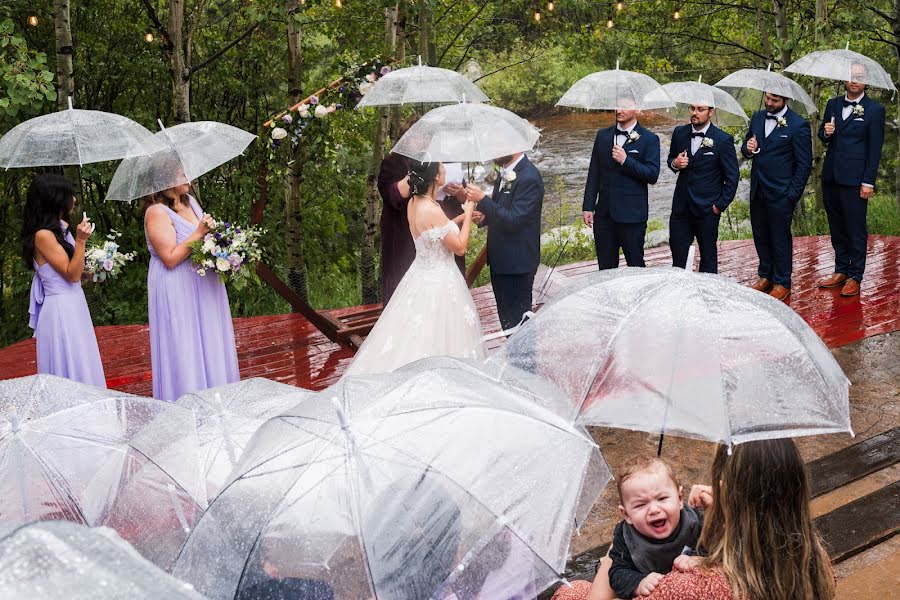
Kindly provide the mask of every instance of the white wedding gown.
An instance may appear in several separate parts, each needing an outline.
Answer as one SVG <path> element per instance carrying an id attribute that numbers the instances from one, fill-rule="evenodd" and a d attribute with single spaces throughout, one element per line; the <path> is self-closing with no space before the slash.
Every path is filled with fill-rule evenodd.
<path id="1" fill-rule="evenodd" d="M 449 232 L 459 232 L 458 226 L 451 220 L 446 225 L 424 231 L 415 241 L 416 257 L 399 284 L 381 316 L 358 351 L 346 374 L 355 375 L 388 372 L 414 361 L 431 356 L 448 356 L 460 358 L 481 359 L 485 356 L 480 323 L 473 299 L 454 259 L 454 254 L 443 245 L 443 239 Z"/>

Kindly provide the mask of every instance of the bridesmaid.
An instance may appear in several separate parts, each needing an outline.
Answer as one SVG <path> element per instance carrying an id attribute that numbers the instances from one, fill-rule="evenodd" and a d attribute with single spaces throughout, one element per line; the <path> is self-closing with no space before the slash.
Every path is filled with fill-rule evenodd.
<path id="1" fill-rule="evenodd" d="M 29 326 L 33 329 L 36 342 L 38 372 L 64 377 L 83 383 L 106 388 L 106 383 L 100 355 L 90 314 L 80 282 L 84 267 L 86 242 L 94 229 L 85 217 L 77 227 L 74 238 L 68 224 L 63 218 L 73 210 L 76 200 L 72 183 L 65 177 L 53 174 L 42 174 L 34 178 L 27 192 L 22 236 L 23 246 L 23 258 L 27 266 L 35 271 L 32 283 L 29 309 L 30 317 Z"/>
<path id="2" fill-rule="evenodd" d="M 182 184 L 145 197 L 143 201 L 145 235 L 151 256 L 148 277 L 148 298 L 153 397 L 172 402 L 185 393 L 238 381 L 239 373 L 232 321 L 226 289 L 213 272 L 202 277 L 193 270 L 189 260 L 191 242 L 202 239 L 210 230 L 213 220 L 202 211 L 195 199 L 188 195 L 189 184 Z"/>

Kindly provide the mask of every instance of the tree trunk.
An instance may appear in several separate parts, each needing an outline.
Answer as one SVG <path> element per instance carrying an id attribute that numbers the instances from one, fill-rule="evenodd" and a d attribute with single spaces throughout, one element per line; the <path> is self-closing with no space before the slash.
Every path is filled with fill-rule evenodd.
<path id="1" fill-rule="evenodd" d="M 54 21 L 56 48 L 56 75 L 58 91 L 57 104 L 57 110 L 68 110 L 70 99 L 74 104 L 74 77 L 73 56 L 74 52 L 72 38 L 70 20 L 70 0 L 54 0 Z M 80 170 L 77 165 L 65 166 L 63 170 L 66 177 L 72 182 L 82 200 L 84 195 L 81 185 Z"/>
<path id="2" fill-rule="evenodd" d="M 757 24 L 760 34 L 761 45 L 763 53 L 770 61 L 774 59 L 771 42 L 769 35 L 769 26 L 768 17 L 763 10 L 763 2 L 766 0 L 758 0 L 756 7 L 756 16 Z"/>
<path id="3" fill-rule="evenodd" d="M 894 0 L 892 28 L 894 40 L 894 46 L 897 58 L 897 81 L 900 81 L 900 0 Z M 900 94 L 895 94 L 896 98 L 897 114 L 897 123 L 898 127 L 896 128 L 898 145 L 898 159 L 895 174 L 895 199 L 898 209 L 900 209 Z"/>
<path id="4" fill-rule="evenodd" d="M 811 120 L 813 151 L 813 164 L 812 181 L 814 189 L 815 207 L 816 212 L 824 210 L 824 202 L 821 176 L 822 172 L 824 145 L 819 139 L 817 133 L 821 124 L 822 114 L 818 112 L 812 115 Z M 821 39 L 821 27 L 825 22 L 827 9 L 825 0 L 816 0 L 815 27 L 815 47 L 819 47 L 819 43 Z M 821 79 L 815 78 L 812 88 L 812 97 L 814 102 L 818 102 L 823 87 Z"/>
<path id="5" fill-rule="evenodd" d="M 436 50 L 432 39 L 431 22 L 431 15 L 427 0 L 420 0 L 418 7 L 418 52 L 423 64 L 435 66 L 436 58 Z"/>
<path id="6" fill-rule="evenodd" d="M 287 279 L 290 286 L 304 301 L 308 301 L 308 275 L 305 261 L 302 228 L 302 174 L 306 159 L 306 154 L 301 143 L 292 150 L 293 156 L 284 177 L 284 192 L 287 258 Z M 302 78 L 301 32 L 292 16 L 298 8 L 298 0 L 286 0 L 285 7 L 288 16 L 287 39 L 287 65 L 288 99 L 291 106 L 301 99 Z"/>
<path id="7" fill-rule="evenodd" d="M 789 32 L 786 11 L 787 0 L 773 0 L 775 16 L 775 25 L 776 33 L 779 43 L 780 59 L 782 63 L 781 68 L 787 67 L 791 62 L 791 55 L 792 51 L 789 36 Z"/>
<path id="8" fill-rule="evenodd" d="M 392 17 L 393 21 L 392 26 L 393 32 L 390 43 L 392 50 L 391 54 L 396 59 L 398 63 L 402 64 L 405 59 L 406 49 L 406 37 L 405 33 L 406 23 L 406 17 L 405 2 L 399 2 L 392 8 Z M 392 144 L 396 142 L 399 136 L 399 130 L 401 119 L 401 109 L 398 107 L 390 110 L 391 118 L 391 140 Z"/>
<path id="9" fill-rule="evenodd" d="M 167 27 L 169 39 L 164 50 L 173 87 L 174 122 L 177 124 L 191 121 L 190 110 L 190 66 L 187 52 L 185 48 L 184 27 L 184 0 L 169 0 L 168 5 L 169 9 Z"/>

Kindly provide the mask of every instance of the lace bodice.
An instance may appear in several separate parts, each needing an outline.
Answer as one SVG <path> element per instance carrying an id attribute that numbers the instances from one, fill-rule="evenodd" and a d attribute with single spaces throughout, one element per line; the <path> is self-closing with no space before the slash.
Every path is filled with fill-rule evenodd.
<path id="1" fill-rule="evenodd" d="M 443 245 L 443 239 L 449 233 L 459 233 L 459 227 L 451 220 L 446 225 L 429 229 L 421 233 L 419 237 L 414 240 L 416 255 L 413 266 L 419 268 L 432 268 L 447 267 L 458 269 L 454 258 L 454 254 Z"/>

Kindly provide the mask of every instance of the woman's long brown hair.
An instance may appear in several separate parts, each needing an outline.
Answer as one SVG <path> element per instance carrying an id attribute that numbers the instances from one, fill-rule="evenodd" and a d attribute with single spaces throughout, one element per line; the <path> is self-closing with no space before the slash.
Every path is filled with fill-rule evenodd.
<path id="1" fill-rule="evenodd" d="M 141 215 L 145 214 L 148 208 L 158 203 L 162 203 L 169 207 L 170 209 L 175 210 L 175 201 L 171 198 L 167 196 L 161 191 L 144 196 L 140 200 L 140 207 Z M 184 194 L 179 197 L 178 201 L 185 205 L 189 205 L 189 194 Z"/>
<path id="2" fill-rule="evenodd" d="M 699 545 L 709 552 L 705 565 L 723 570 L 736 598 L 751 600 L 827 600 L 835 596 L 833 571 L 810 516 L 808 479 L 802 459 L 792 439 L 747 442 L 736 446 L 729 457 L 724 446 L 719 446 L 712 466 L 713 504 L 705 519 Z"/>

